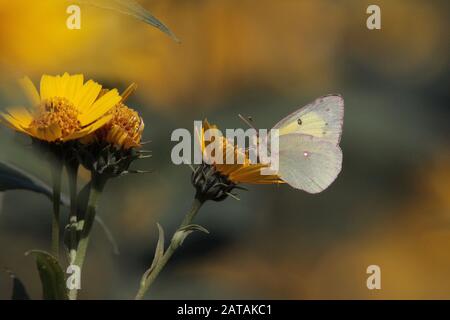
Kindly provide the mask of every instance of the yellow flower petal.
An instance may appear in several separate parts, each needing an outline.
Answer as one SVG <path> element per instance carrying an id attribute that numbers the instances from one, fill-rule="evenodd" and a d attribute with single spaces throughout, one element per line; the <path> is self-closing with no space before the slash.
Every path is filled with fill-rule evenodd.
<path id="1" fill-rule="evenodd" d="M 32 82 L 29 77 L 25 77 L 21 79 L 20 78 L 19 82 L 32 106 L 35 107 L 39 105 L 40 103 L 40 97 L 38 92 L 35 86 Z"/>
<path id="2" fill-rule="evenodd" d="M 70 102 L 74 103 L 75 98 L 80 89 L 83 87 L 84 78 L 83 75 L 74 75 L 69 77 L 68 82 L 66 85 L 66 89 L 65 96 Z"/>
<path id="3" fill-rule="evenodd" d="M 79 116 L 79 120 L 82 126 L 88 125 L 104 115 L 122 100 L 116 89 L 115 89 L 108 92 L 95 102 L 88 110 L 84 110 L 84 113 Z"/>
<path id="4" fill-rule="evenodd" d="M 56 97 L 57 95 L 56 81 L 56 77 L 51 76 L 47 75 L 43 75 L 41 79 L 40 86 L 40 95 L 42 100 L 44 100 L 48 99 L 52 97 Z"/>
<path id="5" fill-rule="evenodd" d="M 17 120 L 9 115 L 10 114 L 1 113 L 0 116 L 5 120 L 5 124 L 12 129 L 21 132 L 26 133 L 25 129 L 23 128 Z"/>
<path id="6" fill-rule="evenodd" d="M 65 72 L 62 77 L 58 76 L 57 79 L 57 92 L 56 96 L 59 97 L 64 97 L 71 101 L 67 95 L 67 89 L 70 79 L 69 73 Z"/>
<path id="7" fill-rule="evenodd" d="M 80 112 L 82 113 L 88 110 L 92 105 L 97 98 L 102 88 L 102 86 L 95 82 L 90 79 L 78 92 L 75 96 L 73 102 Z"/>
<path id="8" fill-rule="evenodd" d="M 109 131 L 108 132 L 106 139 L 106 141 L 115 145 L 120 148 L 123 148 L 128 149 L 132 143 L 131 139 L 126 131 L 117 125 L 113 125 Z"/>
<path id="9" fill-rule="evenodd" d="M 97 121 L 86 127 L 64 138 L 63 141 L 67 141 L 74 140 L 81 138 L 88 135 L 93 132 L 101 128 L 102 127 L 111 120 L 112 116 L 113 115 L 107 115 Z"/>
<path id="10" fill-rule="evenodd" d="M 47 127 L 35 128 L 31 128 L 27 131 L 37 138 L 44 141 L 53 142 L 61 138 L 62 134 L 61 128 L 56 124 L 51 125 Z"/>
<path id="11" fill-rule="evenodd" d="M 25 128 L 29 126 L 33 119 L 32 115 L 30 113 L 26 108 L 22 107 L 14 107 L 7 109 L 8 114 L 20 125 L 20 126 Z"/>

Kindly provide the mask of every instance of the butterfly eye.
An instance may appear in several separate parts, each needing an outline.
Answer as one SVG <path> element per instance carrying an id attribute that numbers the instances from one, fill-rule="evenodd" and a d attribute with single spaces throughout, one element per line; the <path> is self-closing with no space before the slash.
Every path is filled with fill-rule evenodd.
<path id="1" fill-rule="evenodd" d="M 302 125 L 302 120 L 299 118 L 297 121 L 298 125 Z"/>

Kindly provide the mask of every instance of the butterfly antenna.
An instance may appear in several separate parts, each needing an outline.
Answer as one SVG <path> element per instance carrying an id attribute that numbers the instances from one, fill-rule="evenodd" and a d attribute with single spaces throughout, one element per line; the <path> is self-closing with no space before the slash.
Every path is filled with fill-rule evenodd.
<path id="1" fill-rule="evenodd" d="M 246 124 L 251 128 L 255 130 L 256 132 L 256 137 L 258 138 L 256 144 L 256 148 L 259 148 L 259 133 L 257 129 L 256 129 L 252 123 L 252 121 L 253 121 L 251 117 L 248 117 L 246 118 L 240 114 L 238 114 L 239 118 Z M 259 163 L 259 154 L 258 156 L 257 163 Z M 249 148 L 247 148 L 247 151 L 249 151 Z"/>
<path id="2" fill-rule="evenodd" d="M 238 115 L 241 120 L 247 125 L 251 128 L 255 130 L 256 130 L 256 129 L 252 123 L 250 122 L 252 121 L 251 118 L 246 118 L 240 114 Z"/>

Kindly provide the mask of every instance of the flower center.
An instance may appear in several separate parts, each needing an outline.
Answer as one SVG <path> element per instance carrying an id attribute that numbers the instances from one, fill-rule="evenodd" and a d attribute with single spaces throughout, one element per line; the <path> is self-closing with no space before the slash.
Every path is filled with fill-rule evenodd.
<path id="1" fill-rule="evenodd" d="M 79 112 L 72 103 L 65 98 L 55 97 L 42 101 L 39 107 L 36 115 L 30 126 L 39 129 L 44 129 L 54 125 L 58 125 L 62 133 L 62 137 L 68 136 L 81 129 L 81 125 L 78 119 Z"/>

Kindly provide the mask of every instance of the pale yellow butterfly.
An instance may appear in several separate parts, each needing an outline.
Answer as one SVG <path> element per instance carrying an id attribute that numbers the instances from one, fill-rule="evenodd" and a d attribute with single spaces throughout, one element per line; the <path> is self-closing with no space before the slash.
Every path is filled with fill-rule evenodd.
<path id="1" fill-rule="evenodd" d="M 342 133 L 344 113 L 344 99 L 338 95 L 329 95 L 320 98 L 291 114 L 276 124 L 273 129 L 279 129 L 279 168 L 278 175 L 286 182 L 293 187 L 311 193 L 318 193 L 326 189 L 336 179 L 342 168 L 342 152 L 339 146 Z"/>

